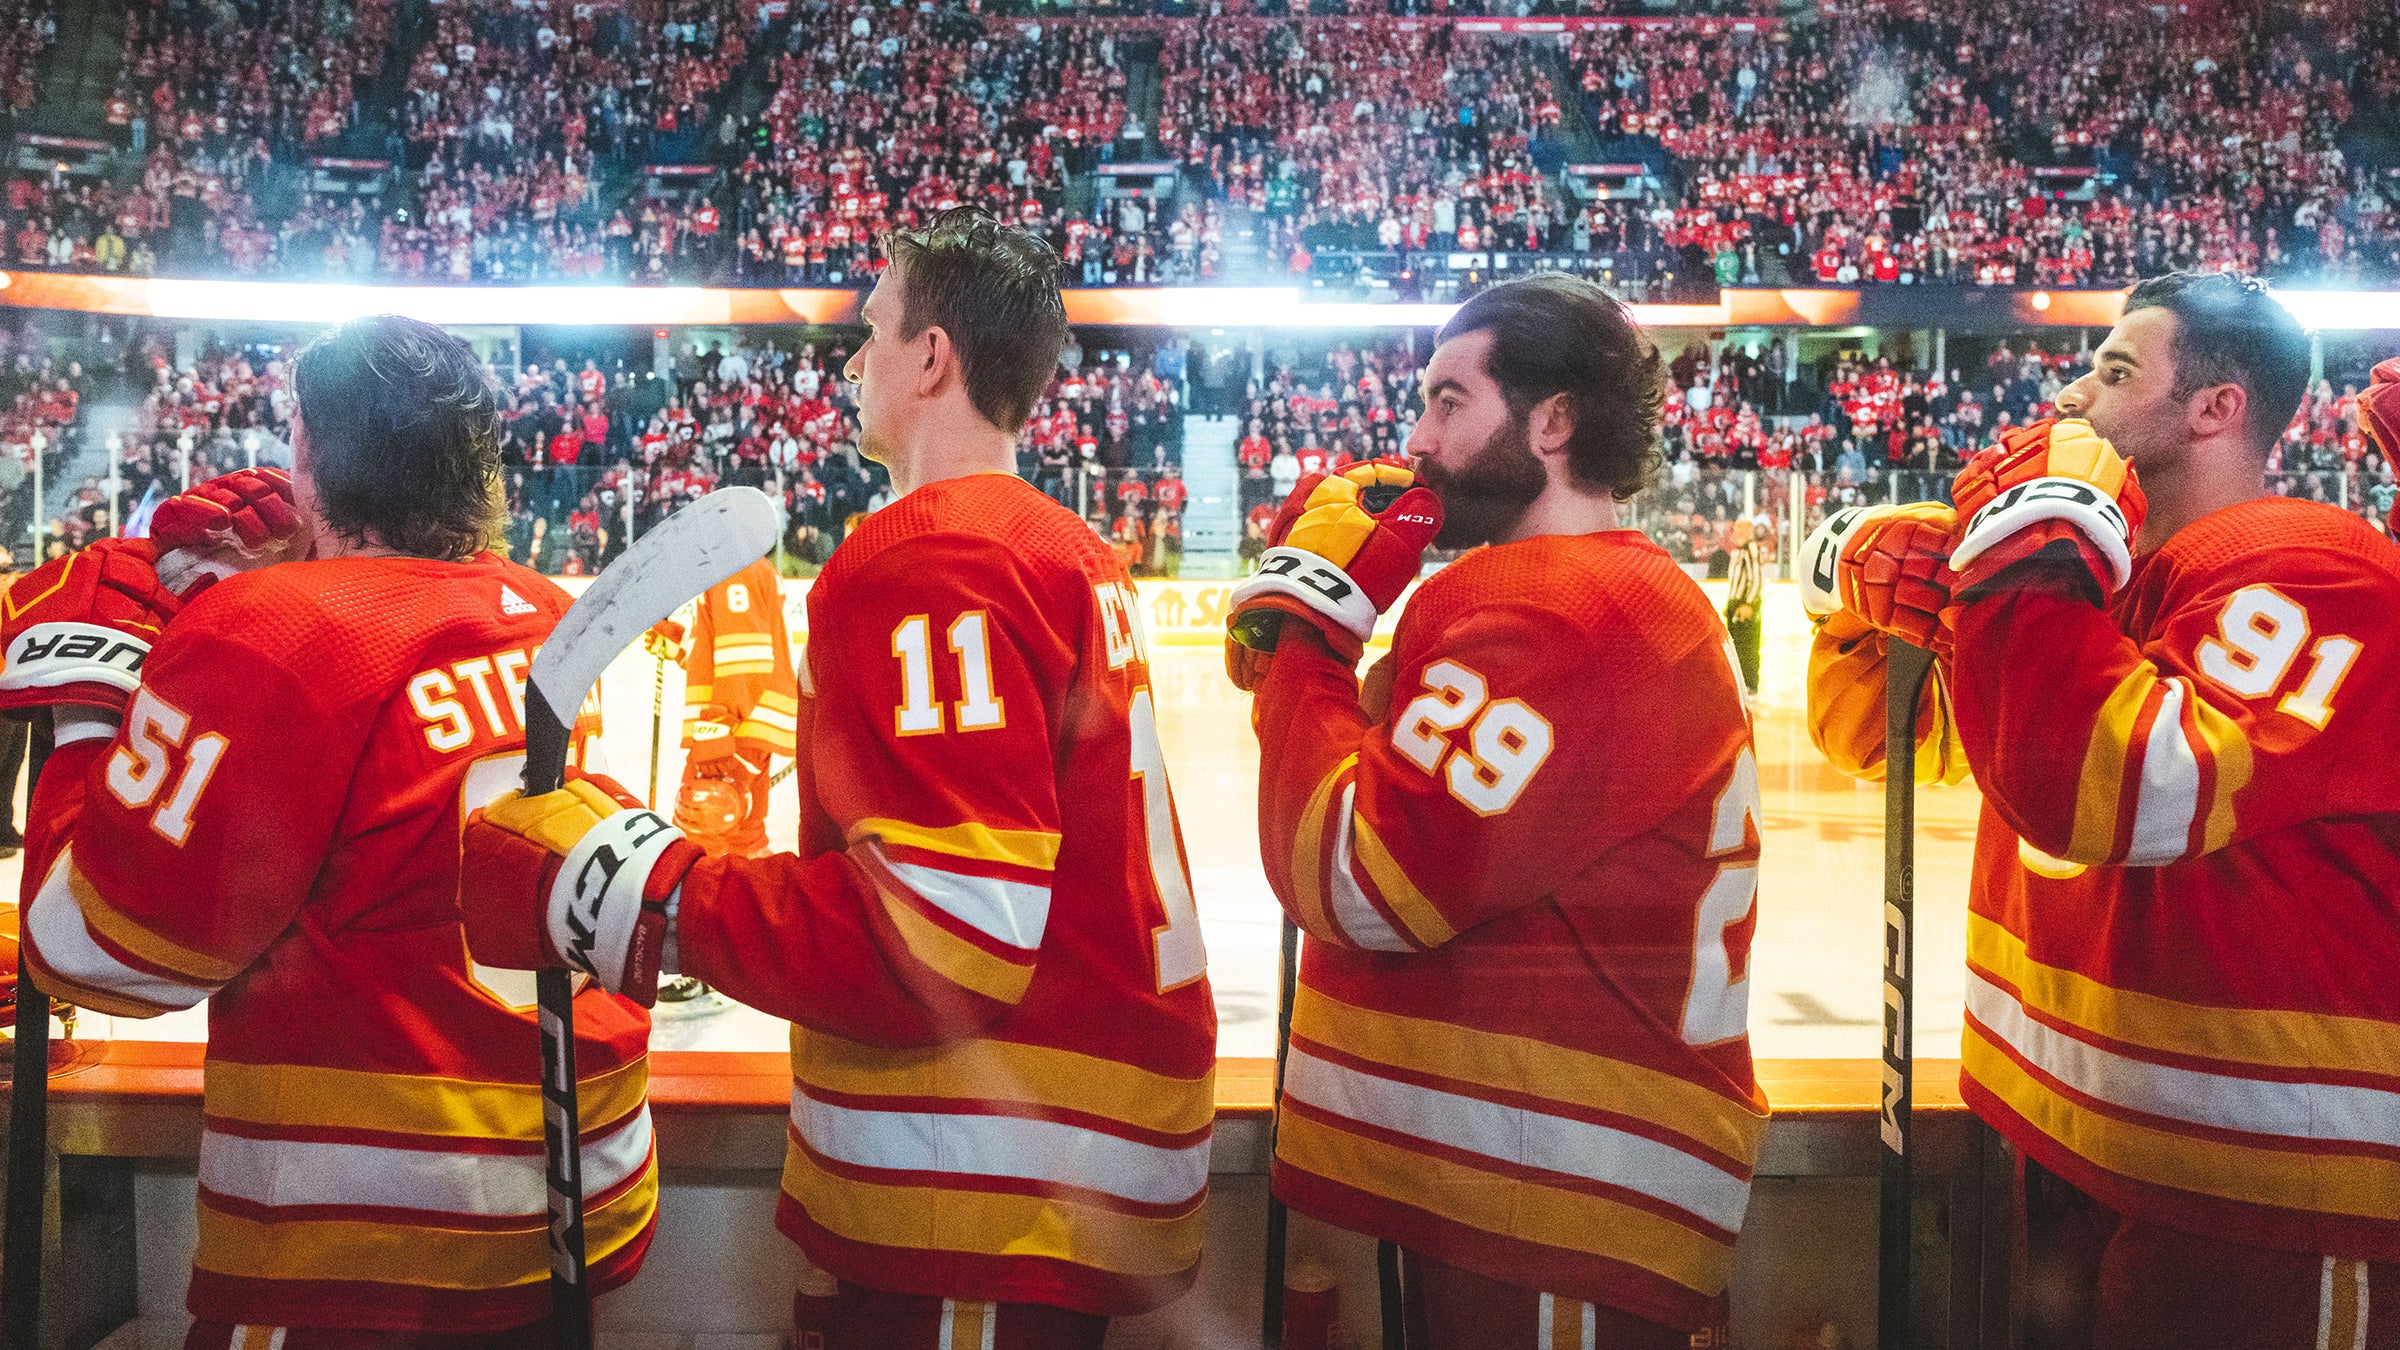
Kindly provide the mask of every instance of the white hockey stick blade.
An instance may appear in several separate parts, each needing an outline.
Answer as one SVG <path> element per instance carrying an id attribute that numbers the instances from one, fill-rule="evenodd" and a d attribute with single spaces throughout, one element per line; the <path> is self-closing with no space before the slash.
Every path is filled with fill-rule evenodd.
<path id="1" fill-rule="evenodd" d="M 713 492 L 670 515 L 599 574 L 546 639 L 531 668 L 530 680 L 553 710 L 568 721 L 607 666 L 651 626 L 712 587 L 734 576 L 774 547 L 783 516 L 770 497 L 753 487 L 732 487 Z"/>

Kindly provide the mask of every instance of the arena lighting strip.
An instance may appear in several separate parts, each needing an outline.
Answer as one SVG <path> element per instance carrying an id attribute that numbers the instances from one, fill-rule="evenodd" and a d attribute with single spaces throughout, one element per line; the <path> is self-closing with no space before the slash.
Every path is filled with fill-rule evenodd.
<path id="1" fill-rule="evenodd" d="M 855 323 L 863 296 L 847 289 L 554 286 L 506 287 L 391 286 L 95 276 L 40 272 L 0 272 L 0 306 L 203 321 L 324 325 L 371 313 L 399 313 L 447 326 L 681 327 Z M 1078 324 L 1185 328 L 1378 329 L 1439 327 L 1456 310 L 1455 304 L 1311 303 L 1299 288 L 1205 288 L 1069 290 L 1064 293 L 1069 321 Z M 1633 305 L 1636 321 L 1658 328 L 1831 327 L 1880 322 L 1895 327 L 1926 327 L 1941 323 L 1939 293 L 1914 289 L 1728 289 L 1716 304 Z M 2109 326 L 2120 313 L 2123 291 L 1977 291 L 1961 293 L 1959 303 L 2025 326 Z M 2305 326 L 2318 331 L 2400 330 L 2400 291 L 2287 291 L 2274 292 Z M 1908 304 L 1908 315 L 1877 316 L 1876 310 Z"/>

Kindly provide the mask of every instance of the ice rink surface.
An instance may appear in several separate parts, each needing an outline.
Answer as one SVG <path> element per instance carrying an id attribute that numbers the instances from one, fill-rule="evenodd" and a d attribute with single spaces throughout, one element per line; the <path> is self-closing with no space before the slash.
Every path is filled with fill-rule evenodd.
<path id="1" fill-rule="evenodd" d="M 1755 1052 L 1762 1057 L 1868 1057 L 1876 1054 L 1880 1032 L 1882 786 L 1851 782 L 1825 765 L 1809 742 L 1804 719 L 1807 632 L 1792 586 L 1771 587 L 1760 697 L 1753 708 L 1765 815 L 1759 915 L 1750 973 L 1750 1021 Z M 1155 703 L 1209 954 L 1225 1056 L 1271 1055 L 1279 911 L 1260 867 L 1255 815 L 1257 745 L 1248 725 L 1248 698 L 1228 684 L 1213 646 L 1158 644 L 1152 650 Z M 1965 899 L 1978 794 L 1972 785 L 1919 790 L 1917 863 L 1917 1053 L 1955 1056 L 1962 1022 Z M 655 663 L 636 648 L 619 659 L 604 678 L 603 765 L 638 794 L 648 782 Z M 740 1006 L 702 1015 L 661 1020 L 652 1043 L 662 1049 L 771 1050 L 785 1045 L 785 1024 Z M 204 1040 L 204 1012 L 200 1009 L 143 1022 L 85 1013 L 78 1036 L 157 1040 Z M 677 669 L 665 672 L 660 794 L 671 799 L 682 768 L 677 736 L 683 686 Z M 799 801 L 788 786 L 777 794 L 769 836 L 795 838 Z M 18 861 L 0 862 L 0 880 L 15 894 Z"/>

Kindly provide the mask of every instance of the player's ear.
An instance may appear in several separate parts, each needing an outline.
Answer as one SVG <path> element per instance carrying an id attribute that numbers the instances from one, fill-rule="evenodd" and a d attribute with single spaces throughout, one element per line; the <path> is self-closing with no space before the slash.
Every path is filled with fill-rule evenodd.
<path id="1" fill-rule="evenodd" d="M 1537 455 L 1545 458 L 1563 453 L 1575 430 L 1574 396 L 1562 390 L 1542 400 L 1529 411 L 1527 433 L 1531 449 Z"/>
<path id="2" fill-rule="evenodd" d="M 2187 417 L 2195 439 L 2204 439 L 2227 433 L 2241 434 L 2247 419 L 2247 393 L 2240 384 L 2231 382 L 2204 388 L 2196 392 L 2186 404 Z"/>
<path id="3" fill-rule="evenodd" d="M 919 396 L 930 397 L 937 391 L 947 370 L 957 362 L 957 352 L 946 331 L 937 325 L 928 325 L 912 345 L 917 347 Z"/>

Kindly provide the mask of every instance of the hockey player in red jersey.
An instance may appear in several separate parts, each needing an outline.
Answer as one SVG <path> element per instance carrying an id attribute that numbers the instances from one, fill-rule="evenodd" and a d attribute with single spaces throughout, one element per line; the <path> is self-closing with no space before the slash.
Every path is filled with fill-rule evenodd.
<path id="1" fill-rule="evenodd" d="M 1757 774 L 1736 666 L 1724 630 L 1698 586 L 1618 513 L 1653 474 L 1663 372 L 1655 348 L 1606 293 L 1582 280 L 1548 277 L 1495 287 L 1469 301 L 1443 330 L 1424 376 L 1425 410 L 1409 446 L 1416 473 L 1383 460 L 1298 484 L 1257 573 L 1234 592 L 1229 670 L 1256 695 L 1262 850 L 1274 892 L 1306 933 L 1273 1166 L 1274 1190 L 1297 1212 L 1399 1244 L 1410 1345 L 1442 1348 L 1681 1347 L 1724 1332 L 1726 1279 L 1766 1113 L 1746 1041 L 1747 969 L 1759 851 Z M 1443 546 L 1483 545 L 1422 584 L 1362 689 L 1353 669 L 1378 614 L 1413 576 L 1438 519 Z M 1272 655 L 1256 650 L 1262 608 L 1278 615 Z"/>
<path id="2" fill-rule="evenodd" d="M 464 813 L 518 779 L 522 756 L 522 686 L 531 658 L 569 601 L 540 576 L 483 552 L 499 521 L 497 417 L 481 364 L 458 339 L 414 321 L 378 317 L 343 325 L 297 358 L 294 502 L 258 487 L 268 471 L 223 479 L 161 506 L 150 541 L 107 541 L 42 569 L 12 591 L 1 628 L 0 707 L 53 709 L 59 742 L 33 804 L 25 880 L 24 952 L 40 987 L 97 1010 L 137 1017 L 210 1004 L 189 1348 L 515 1347 L 539 1342 L 549 1307 L 539 1054 L 530 978 L 471 966 L 455 904 Z M 587 1243 L 597 1290 L 632 1277 L 652 1231 L 655 1183 L 645 1089 L 646 1014 L 596 987 L 577 999 Z M 294 531 L 314 558 L 260 567 Z"/>
<path id="3" fill-rule="evenodd" d="M 593 962 L 601 982 L 646 1000 L 663 968 L 697 977 L 742 1002 L 793 1021 L 794 1095 L 779 1225 L 841 1287 L 829 1315 L 817 1299 L 807 1317 L 833 1350 L 1097 1350 L 1110 1317 L 1156 1307 L 1189 1286 L 1197 1266 L 1213 1112 L 1214 1018 L 1196 917 L 1154 721 L 1146 642 L 1127 571 L 1080 520 L 1013 474 L 1016 432 L 1045 387 L 1066 332 L 1053 255 L 1041 243 L 964 209 L 891 239 L 891 264 L 864 306 L 869 335 L 850 363 L 866 454 L 890 468 L 897 500 L 860 522 L 812 587 L 800 714 L 802 850 L 763 858 L 707 857 L 671 830 L 588 903 L 627 934 Z M 584 874 L 572 861 L 621 836 L 628 815 L 597 783 L 576 781 L 564 792 L 497 802 L 468 830 L 465 905 L 475 951 L 516 964 L 552 961 L 570 945 L 545 919 L 553 890 Z"/>
<path id="4" fill-rule="evenodd" d="M 1813 729 L 1839 764 L 1881 761 L 1881 634 L 1944 629 L 1943 682 L 1966 758 L 1984 793 L 1969 904 L 1963 1095 L 2026 1158 L 2024 1207 L 2043 1343 L 2275 1350 L 2400 1344 L 2400 996 L 2388 975 L 2400 961 L 2400 625 L 2400 552 L 2351 513 L 2267 494 L 2264 467 L 2307 385 L 2308 338 L 2265 289 L 2229 275 L 2174 274 L 2139 284 L 2089 372 L 2057 397 L 2063 420 L 2014 431 L 1967 463 L 1954 486 L 1958 522 L 1947 532 L 1894 531 L 1839 551 L 1845 616 L 1882 633 L 1820 640 L 1811 703 L 1845 698 L 1859 716 L 1812 715 Z"/>
<path id="5" fill-rule="evenodd" d="M 756 856 L 769 851 L 765 830 L 768 772 L 772 756 L 794 756 L 798 689 L 782 607 L 780 580 L 771 560 L 763 559 L 703 595 L 681 657 L 686 680 L 684 796 L 700 781 L 730 782 L 748 802 L 744 815 L 730 831 L 705 832 L 695 814 L 678 807 L 676 823 L 707 851 Z"/>

